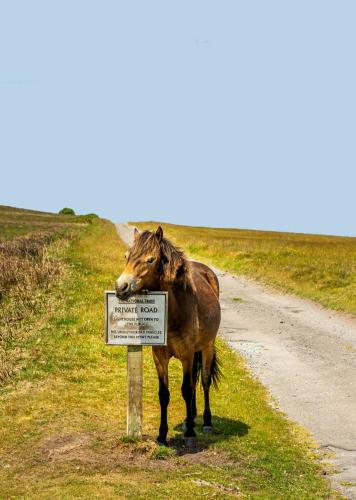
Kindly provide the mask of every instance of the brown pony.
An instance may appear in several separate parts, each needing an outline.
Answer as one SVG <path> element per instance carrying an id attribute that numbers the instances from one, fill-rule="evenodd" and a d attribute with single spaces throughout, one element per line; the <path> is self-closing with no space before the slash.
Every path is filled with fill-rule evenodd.
<path id="1" fill-rule="evenodd" d="M 209 392 L 211 381 L 216 386 L 220 372 L 214 344 L 220 321 L 219 286 L 218 280 L 214 272 L 204 264 L 188 260 L 183 253 L 164 237 L 162 228 L 158 227 L 156 232 L 145 231 L 141 233 L 135 228 L 133 245 L 125 255 L 127 263 L 124 271 L 116 282 L 116 294 L 121 299 L 126 299 L 134 294 L 147 290 L 168 292 L 168 325 L 167 346 L 153 346 L 153 355 L 159 379 L 159 398 L 161 409 L 161 420 L 157 442 L 167 445 L 167 408 L 169 403 L 168 374 L 169 359 L 173 356 L 181 361 L 183 369 L 182 395 L 186 404 L 185 438 L 192 438 L 196 436 L 194 429 L 194 419 L 196 415 L 196 385 L 200 372 L 204 393 L 205 407 L 203 417 L 203 431 L 212 433 L 212 423 L 209 399 Z"/>

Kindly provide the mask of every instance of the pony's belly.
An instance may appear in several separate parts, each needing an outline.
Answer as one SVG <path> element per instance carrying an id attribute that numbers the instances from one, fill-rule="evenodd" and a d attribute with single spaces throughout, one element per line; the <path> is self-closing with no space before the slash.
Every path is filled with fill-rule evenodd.
<path id="1" fill-rule="evenodd" d="M 203 350 L 205 348 L 214 341 L 218 330 L 219 322 L 216 322 L 213 328 L 205 329 L 195 329 L 191 331 L 186 331 L 182 332 L 178 331 L 168 331 L 167 340 L 167 348 L 172 354 L 176 358 L 181 360 L 190 356 L 195 352 Z"/>

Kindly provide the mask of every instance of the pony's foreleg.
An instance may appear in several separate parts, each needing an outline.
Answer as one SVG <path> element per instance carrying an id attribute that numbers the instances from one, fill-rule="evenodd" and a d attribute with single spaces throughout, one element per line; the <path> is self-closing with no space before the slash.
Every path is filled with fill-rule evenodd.
<path id="1" fill-rule="evenodd" d="M 157 442 L 161 444 L 167 445 L 168 422 L 167 419 L 167 410 L 170 398 L 170 395 L 168 385 L 168 368 L 169 358 L 164 351 L 158 348 L 153 348 L 153 355 L 156 367 L 159 380 L 159 397 L 161 412 L 161 419 L 160 423 L 159 434 L 157 438 Z"/>
<path id="2" fill-rule="evenodd" d="M 213 361 L 214 355 L 214 344 L 209 344 L 202 352 L 202 375 L 201 373 L 204 396 L 204 402 L 203 425 L 203 432 L 212 432 L 212 417 L 210 407 L 210 397 L 209 395 L 212 378 L 211 375 L 211 369 Z"/>
<path id="3" fill-rule="evenodd" d="M 192 370 L 193 364 L 193 356 L 191 356 L 191 359 L 186 359 L 182 360 L 183 372 L 182 395 L 185 401 L 186 405 L 186 430 L 184 436 L 187 437 L 195 437 L 196 435 L 194 430 L 195 422 L 194 424 L 193 403 L 194 393 L 195 387 L 194 387 Z"/>

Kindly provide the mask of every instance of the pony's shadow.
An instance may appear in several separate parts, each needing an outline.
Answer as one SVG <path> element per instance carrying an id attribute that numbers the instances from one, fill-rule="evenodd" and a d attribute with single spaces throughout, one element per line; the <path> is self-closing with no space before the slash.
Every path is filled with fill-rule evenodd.
<path id="1" fill-rule="evenodd" d="M 202 418 L 198 416 L 195 420 L 196 425 L 195 429 L 197 436 L 193 445 L 188 446 L 184 437 L 183 422 L 175 426 L 176 435 L 169 440 L 169 447 L 175 448 L 178 455 L 197 453 L 202 451 L 217 443 L 229 440 L 233 436 L 243 437 L 248 434 L 250 427 L 249 425 L 239 420 L 235 420 L 225 417 L 213 416 L 213 432 L 208 434 L 202 432 Z"/>

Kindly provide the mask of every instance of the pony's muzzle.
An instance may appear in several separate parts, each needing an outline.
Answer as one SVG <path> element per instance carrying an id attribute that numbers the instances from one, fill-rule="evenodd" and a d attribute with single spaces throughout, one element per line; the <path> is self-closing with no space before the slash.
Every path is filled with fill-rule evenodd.
<path id="1" fill-rule="evenodd" d="M 119 298 L 125 298 L 125 296 L 127 293 L 129 289 L 129 284 L 126 282 L 119 286 L 116 286 L 116 296 Z"/>
<path id="2" fill-rule="evenodd" d="M 128 298 L 135 292 L 136 288 L 136 281 L 132 276 L 122 275 L 117 279 L 115 286 L 116 294 L 116 295 L 119 299 L 124 300 Z"/>

